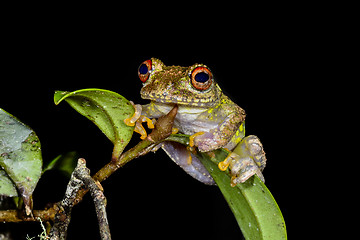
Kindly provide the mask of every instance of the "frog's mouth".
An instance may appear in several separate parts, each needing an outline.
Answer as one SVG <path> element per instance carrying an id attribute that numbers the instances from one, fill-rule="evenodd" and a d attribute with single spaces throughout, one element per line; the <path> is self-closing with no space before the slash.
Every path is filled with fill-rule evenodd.
<path id="1" fill-rule="evenodd" d="M 217 99 L 211 98 L 200 98 L 202 99 L 196 98 L 188 98 L 185 96 L 169 96 L 171 95 L 165 93 L 161 94 L 154 94 L 150 93 L 146 94 L 141 91 L 141 98 L 146 99 L 161 103 L 177 104 L 182 105 L 192 106 L 201 107 L 210 107 L 214 106 L 217 102 Z"/>
<path id="2" fill-rule="evenodd" d="M 187 88 L 182 86 L 178 86 L 181 83 L 177 83 L 178 85 L 171 83 L 166 85 L 156 84 L 148 84 L 144 85 L 140 92 L 142 98 L 151 100 L 156 102 L 163 103 L 175 104 L 191 106 L 200 107 L 212 107 L 216 105 L 220 100 L 222 93 L 219 87 L 215 85 L 207 90 L 205 91 L 199 91 L 192 88 Z"/>

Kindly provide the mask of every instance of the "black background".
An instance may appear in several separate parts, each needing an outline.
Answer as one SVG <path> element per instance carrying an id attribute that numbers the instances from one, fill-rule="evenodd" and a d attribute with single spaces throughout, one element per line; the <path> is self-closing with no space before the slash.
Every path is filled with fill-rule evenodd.
<path id="1" fill-rule="evenodd" d="M 197 63 L 204 63 L 210 67 L 217 81 L 225 93 L 247 112 L 246 133 L 259 136 L 264 146 L 268 161 L 264 174 L 267 185 L 280 207 L 290 232 L 294 217 L 290 209 L 300 197 L 291 193 L 298 179 L 297 169 L 302 158 L 301 142 L 307 135 L 306 127 L 310 117 L 304 102 L 314 93 L 309 86 L 317 76 L 309 77 L 309 70 L 315 67 L 316 53 L 309 62 L 309 48 L 316 47 L 307 34 L 305 37 L 292 29 L 300 27 L 274 18 L 242 22 L 233 18 L 232 25 L 225 24 L 216 27 L 200 22 L 191 24 L 142 21 L 130 26 L 125 20 L 103 14 L 103 18 L 77 18 L 70 20 L 60 14 L 51 19 L 50 12 L 47 18 L 11 19 L 4 35 L 5 43 L 2 50 L 2 68 L 0 106 L 33 128 L 41 140 L 44 163 L 48 162 L 59 154 L 75 150 L 86 160 L 93 174 L 110 160 L 112 146 L 109 140 L 88 120 L 78 114 L 65 103 L 55 106 L 53 102 L 54 90 L 65 90 L 70 91 L 87 88 L 100 88 L 114 91 L 137 103 L 147 103 L 139 97 L 141 83 L 137 76 L 137 69 L 140 63 L 152 57 L 160 58 L 165 64 L 187 66 Z M 123 236 L 166 238 L 171 237 L 218 238 L 224 236 L 239 236 L 241 233 L 232 214 L 218 189 L 197 182 L 175 165 L 162 151 L 133 160 L 103 183 L 108 203 L 107 209 L 113 239 L 119 239 Z M 68 239 L 99 239 L 95 212 L 90 197 L 86 196 L 83 202 L 74 208 Z M 62 175 L 52 172 L 44 175 L 34 193 L 35 210 L 43 208 L 46 203 L 59 201 L 63 197 L 67 181 Z M 39 224 L 26 223 L 8 225 L 19 233 L 21 228 L 32 237 L 40 232 Z M 129 146 L 134 146 L 139 139 L 136 133 Z"/>

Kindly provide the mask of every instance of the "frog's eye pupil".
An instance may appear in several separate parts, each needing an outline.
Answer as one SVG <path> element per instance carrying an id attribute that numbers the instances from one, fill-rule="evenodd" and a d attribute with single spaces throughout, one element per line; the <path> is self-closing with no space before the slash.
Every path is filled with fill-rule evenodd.
<path id="1" fill-rule="evenodd" d="M 209 76 L 208 74 L 204 72 L 199 72 L 201 73 L 197 73 L 195 76 L 195 81 L 202 83 L 204 83 L 209 80 Z"/>
<path id="2" fill-rule="evenodd" d="M 150 72 L 152 68 L 152 61 L 150 60 L 146 60 L 148 61 L 145 61 L 139 66 L 138 71 L 138 75 L 141 81 L 144 83 L 147 81 L 150 75 Z"/>
<path id="3" fill-rule="evenodd" d="M 148 73 L 148 69 L 146 65 L 147 64 L 141 64 L 141 66 L 139 68 L 139 73 L 142 74 L 147 74 Z"/>
<path id="4" fill-rule="evenodd" d="M 202 91 L 209 89 L 213 82 L 212 75 L 211 71 L 206 67 L 202 66 L 198 67 L 197 67 L 193 70 L 192 71 L 190 75 L 191 81 L 191 83 L 195 89 Z"/>

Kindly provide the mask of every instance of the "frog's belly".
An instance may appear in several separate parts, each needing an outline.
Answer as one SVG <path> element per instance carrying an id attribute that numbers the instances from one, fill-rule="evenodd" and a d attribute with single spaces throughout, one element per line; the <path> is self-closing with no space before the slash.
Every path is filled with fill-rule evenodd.
<path id="1" fill-rule="evenodd" d="M 212 129 L 216 128 L 218 125 L 218 123 L 199 119 L 200 118 L 199 114 L 195 114 L 195 113 L 191 114 L 187 113 L 181 113 L 181 112 L 177 114 L 177 115 L 174 122 L 174 127 L 178 128 L 180 132 L 186 134 L 191 135 L 198 132 L 208 132 Z"/>
<path id="2" fill-rule="evenodd" d="M 179 106 L 177 114 L 174 123 L 174 127 L 178 128 L 179 132 L 190 135 L 200 131 L 207 132 L 211 129 L 218 127 L 218 122 L 211 121 L 206 119 L 208 108 L 198 107 L 190 107 L 182 105 L 177 105 Z M 173 108 L 174 104 L 156 103 L 152 102 L 152 112 L 157 114 L 151 115 L 147 117 L 153 118 L 153 117 L 157 118 L 161 116 L 165 115 Z"/>

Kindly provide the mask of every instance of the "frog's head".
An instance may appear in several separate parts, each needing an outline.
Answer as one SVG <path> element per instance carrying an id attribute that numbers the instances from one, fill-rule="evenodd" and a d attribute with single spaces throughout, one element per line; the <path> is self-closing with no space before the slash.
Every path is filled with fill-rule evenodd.
<path id="1" fill-rule="evenodd" d="M 141 96 L 143 99 L 147 99 L 163 103 L 174 103 L 192 106 L 203 107 L 210 107 L 215 105 L 220 98 L 222 93 L 221 90 L 214 80 L 211 72 L 208 67 L 202 64 L 195 64 L 189 67 L 173 66 L 167 66 L 160 60 L 153 58 L 144 62 L 139 66 L 138 73 L 140 79 L 143 83 L 143 86 L 141 90 Z"/>

